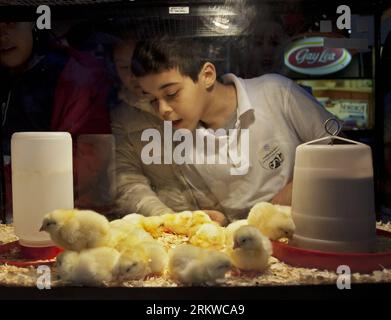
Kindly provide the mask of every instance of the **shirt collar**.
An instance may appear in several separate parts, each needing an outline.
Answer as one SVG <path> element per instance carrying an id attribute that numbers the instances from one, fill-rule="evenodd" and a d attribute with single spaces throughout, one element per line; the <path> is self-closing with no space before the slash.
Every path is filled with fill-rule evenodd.
<path id="1" fill-rule="evenodd" d="M 234 84 L 236 88 L 237 100 L 238 105 L 237 106 L 237 119 L 239 120 L 241 116 L 248 112 L 249 111 L 254 110 L 250 102 L 246 89 L 245 90 L 246 85 L 243 79 L 238 77 L 231 73 L 229 73 L 222 76 L 222 80 L 224 84 L 234 83 L 232 84 Z"/>

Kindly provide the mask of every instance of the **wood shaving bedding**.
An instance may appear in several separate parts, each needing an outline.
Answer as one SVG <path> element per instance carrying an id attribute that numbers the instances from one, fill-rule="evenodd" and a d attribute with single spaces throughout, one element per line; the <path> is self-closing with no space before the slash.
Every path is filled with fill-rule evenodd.
<path id="1" fill-rule="evenodd" d="M 236 286 L 265 286 L 276 285 L 276 286 L 299 285 L 335 284 L 338 276 L 335 272 L 324 270 L 305 268 L 298 268 L 290 266 L 271 256 L 270 261 L 270 268 L 262 274 L 258 275 L 252 275 L 244 273 L 238 275 L 232 271 L 227 273 L 226 277 L 211 285 L 225 286 L 229 287 Z M 0 286 L 36 286 L 36 281 L 38 276 L 36 268 L 33 267 L 23 268 L 7 265 L 0 265 Z M 150 276 L 143 280 L 126 281 L 122 283 L 114 282 L 105 284 L 106 286 L 141 287 L 178 287 L 182 285 L 175 282 L 169 278 L 167 274 L 160 276 Z M 352 283 L 368 283 L 391 282 L 391 269 L 376 270 L 371 274 L 362 274 L 356 273 L 352 274 Z M 188 242 L 187 236 L 179 236 L 171 234 L 165 234 L 158 238 L 167 249 Z M 14 234 L 12 226 L 6 225 L 0 225 L 0 244 L 18 240 Z M 52 266 L 52 286 L 65 286 L 69 284 L 59 279 L 54 266 Z M 391 232 L 391 223 L 386 224 L 378 222 L 376 227 Z"/>
<path id="2" fill-rule="evenodd" d="M 3 244 L 14 241 L 18 240 L 17 236 L 14 233 L 14 228 L 10 225 L 0 224 L 0 245 Z"/>

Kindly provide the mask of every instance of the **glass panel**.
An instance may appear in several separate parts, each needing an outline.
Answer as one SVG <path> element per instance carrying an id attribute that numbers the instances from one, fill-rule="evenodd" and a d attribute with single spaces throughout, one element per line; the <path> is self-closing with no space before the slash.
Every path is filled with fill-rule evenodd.
<path id="1" fill-rule="evenodd" d="M 11 189 L 11 135 L 19 131 L 66 131 L 72 133 L 75 205 L 79 208 L 89 208 L 113 216 L 134 212 L 152 215 L 172 211 L 204 209 L 232 212 L 228 219 L 241 218 L 256 201 L 270 200 L 292 179 L 295 147 L 300 143 L 317 138 L 324 132 L 320 121 L 315 122 L 312 112 L 297 113 L 294 109 L 303 102 L 329 112 L 343 122 L 344 135 L 375 146 L 375 131 L 379 125 L 375 110 L 374 50 L 376 43 L 374 8 L 372 2 L 351 4 L 351 27 L 345 28 L 347 21 L 341 21 L 335 4 L 312 1 L 190 1 L 186 4 L 173 6 L 161 1 L 87 1 L 46 1 L 52 10 L 51 30 L 38 30 L 36 7 L 45 1 L 13 1 L 24 8 L 11 6 L 9 1 L 1 1 L 0 24 L 0 101 L 2 109 L 2 148 L 4 171 L 3 193 L 9 218 L 12 212 Z M 141 140 L 142 133 L 148 129 L 165 130 L 157 111 L 162 110 L 160 92 L 139 82 L 141 77 L 132 73 L 132 54 L 139 42 L 156 38 L 180 40 L 189 46 L 186 65 L 199 60 L 212 63 L 218 80 L 223 81 L 223 74 L 232 73 L 245 80 L 275 73 L 294 80 L 291 85 L 300 98 L 290 98 L 289 90 L 269 98 L 277 111 L 280 100 L 286 98 L 286 114 L 278 120 L 288 119 L 284 128 L 291 126 L 295 142 L 285 140 L 278 144 L 272 139 L 281 139 L 278 122 L 265 123 L 266 133 L 275 132 L 275 136 L 258 146 L 261 159 L 255 160 L 262 170 L 287 168 L 281 180 L 285 182 L 261 193 L 247 192 L 249 185 L 216 179 L 211 182 L 206 178 L 201 179 L 200 172 L 178 164 L 163 165 L 157 164 L 147 165 L 141 155 L 147 142 Z M 195 108 L 212 98 L 206 92 L 213 92 L 217 84 L 190 101 Z M 225 196 L 237 190 L 243 200 L 237 209 L 232 203 L 227 206 Z M 236 113 L 225 119 L 223 129 L 236 129 Z M 190 77 L 190 72 L 181 70 L 180 74 L 200 91 L 199 84 Z M 211 126 L 197 111 L 196 125 Z M 226 175 L 223 166 L 204 175 L 214 178 L 216 171 Z M 165 118 L 180 127 L 182 119 L 173 116 Z M 217 106 L 231 99 L 229 89 Z M 265 177 L 275 177 L 275 171 L 266 171 Z M 249 87 L 256 80 L 244 82 Z M 164 92 L 174 97 L 177 92 Z M 260 103 L 249 98 L 251 104 Z"/>

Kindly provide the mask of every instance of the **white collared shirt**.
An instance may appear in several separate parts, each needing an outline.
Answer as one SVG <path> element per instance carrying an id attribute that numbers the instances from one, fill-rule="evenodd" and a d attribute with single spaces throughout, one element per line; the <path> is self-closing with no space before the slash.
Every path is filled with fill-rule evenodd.
<path id="1" fill-rule="evenodd" d="M 327 135 L 324 129 L 324 121 L 332 116 L 309 94 L 289 79 L 276 74 L 271 74 L 251 79 L 241 79 L 232 74 L 228 74 L 222 77 L 225 84 L 232 83 L 236 86 L 237 100 L 237 117 L 235 129 L 248 129 L 249 138 L 248 163 L 248 171 L 242 175 L 232 175 L 232 168 L 236 166 L 232 161 L 226 164 L 192 164 L 184 165 L 182 169 L 192 186 L 197 184 L 197 177 L 204 180 L 210 190 L 220 202 L 225 214 L 231 219 L 246 218 L 250 208 L 256 203 L 262 201 L 270 201 L 286 184 L 292 180 L 296 146 L 302 143 L 316 139 Z M 196 134 L 200 140 L 208 136 L 218 141 L 222 138 L 215 135 L 205 128 L 199 127 Z M 241 143 L 236 146 L 240 155 Z M 223 141 L 228 141 L 225 136 Z M 192 151 L 197 153 L 196 148 Z M 232 147 L 231 143 L 228 147 Z"/>

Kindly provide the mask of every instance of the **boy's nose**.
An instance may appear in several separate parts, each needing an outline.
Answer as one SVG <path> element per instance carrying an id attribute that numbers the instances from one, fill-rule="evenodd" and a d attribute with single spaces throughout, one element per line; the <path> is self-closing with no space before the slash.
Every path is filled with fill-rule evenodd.
<path id="1" fill-rule="evenodd" d="M 171 107 L 163 100 L 159 100 L 159 113 L 161 117 L 165 120 L 168 120 L 168 118 L 171 112 L 173 111 Z"/>

